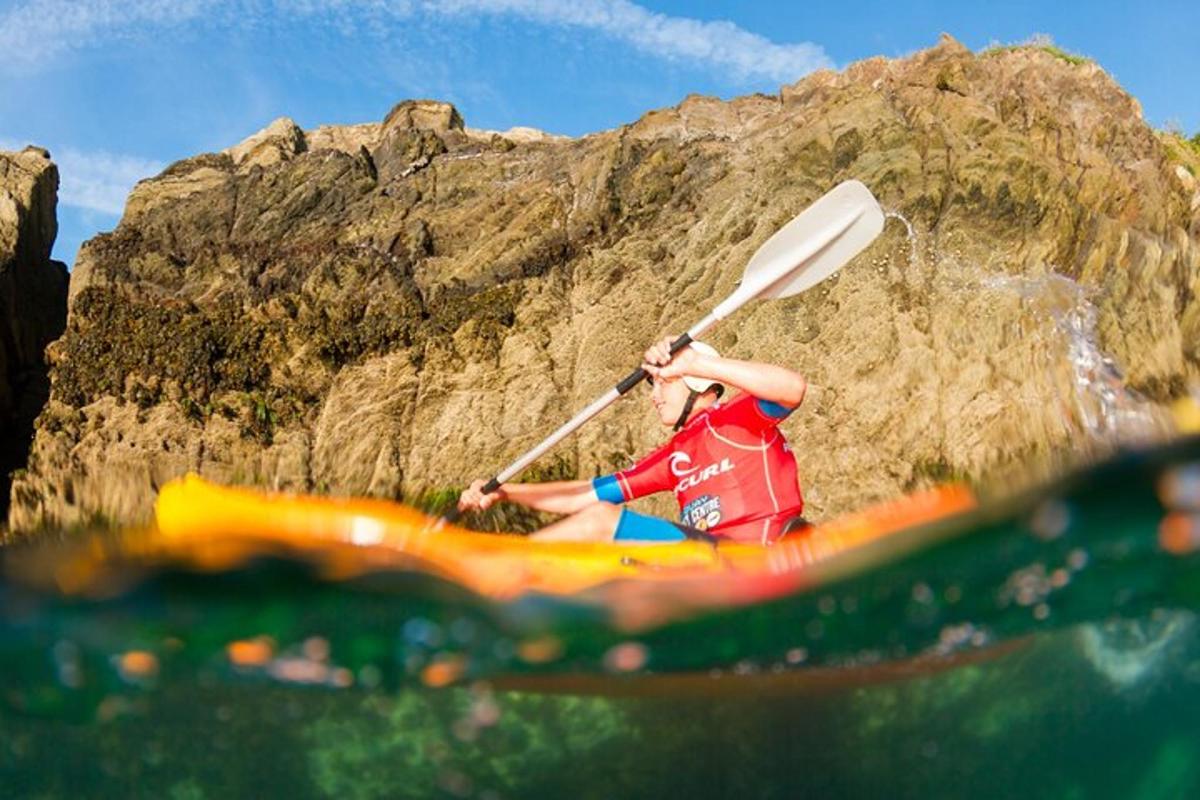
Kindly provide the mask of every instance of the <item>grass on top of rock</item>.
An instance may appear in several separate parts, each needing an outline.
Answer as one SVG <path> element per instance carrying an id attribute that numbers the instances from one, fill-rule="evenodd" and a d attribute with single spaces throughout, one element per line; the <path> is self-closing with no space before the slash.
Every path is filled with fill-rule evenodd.
<path id="1" fill-rule="evenodd" d="M 1200 132 L 1189 138 L 1176 125 L 1168 125 L 1166 130 L 1158 132 L 1159 139 L 1166 149 L 1169 160 L 1182 166 L 1193 176 L 1200 177 Z"/>
<path id="2" fill-rule="evenodd" d="M 1093 63 L 1093 59 L 1085 56 L 1068 51 L 1050 42 L 1031 42 L 1015 45 L 998 45 L 989 47 L 983 51 L 983 55 L 995 55 L 1025 50 L 1037 50 L 1048 54 L 1058 59 L 1074 66 Z"/>

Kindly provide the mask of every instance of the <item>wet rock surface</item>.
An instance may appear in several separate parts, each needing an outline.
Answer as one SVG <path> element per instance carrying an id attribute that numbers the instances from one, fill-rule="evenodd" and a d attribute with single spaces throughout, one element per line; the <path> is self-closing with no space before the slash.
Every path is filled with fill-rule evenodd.
<path id="1" fill-rule="evenodd" d="M 20 152 L 0 152 L 0 524 L 7 514 L 11 473 L 24 468 L 33 434 L 34 421 L 48 398 L 50 387 L 42 350 L 63 332 L 66 314 L 67 273 L 64 265 L 49 258 L 57 231 L 56 212 L 58 173 L 46 150 L 30 146 Z"/>
<path id="2" fill-rule="evenodd" d="M 1124 433 L 1129 420 L 1149 420 L 1198 376 L 1200 308 L 1195 296 L 1200 254 L 1200 157 L 1177 139 L 1148 128 L 1135 101 L 1095 64 L 1070 62 L 1035 46 L 974 54 L 949 40 L 903 60 L 870 59 L 839 73 L 818 72 L 772 95 L 719 101 L 696 96 L 620 128 L 576 139 L 471 130 L 452 106 L 431 101 L 402 102 L 380 123 L 303 131 L 284 118 L 228 151 L 186 159 L 133 189 L 119 227 L 85 244 L 73 271 L 67 332 L 52 348 L 52 397 L 38 424 L 32 460 L 13 488 L 10 522 L 17 530 L 106 519 L 130 524 L 148 519 L 157 486 L 189 469 L 219 481 L 309 491 L 416 498 L 499 470 L 626 373 L 650 340 L 689 327 L 732 290 L 747 259 L 774 231 L 840 180 L 861 179 L 897 217 L 875 245 L 835 278 L 799 297 L 749 306 L 707 337 L 725 354 L 789 364 L 810 377 L 810 397 L 784 426 L 797 452 L 811 516 L 818 519 L 943 478 L 1008 475 L 1016 464 L 1052 464 L 1055 454 Z M 635 393 L 559 448 L 531 476 L 591 476 L 624 465 L 666 436 L 643 397 Z"/>

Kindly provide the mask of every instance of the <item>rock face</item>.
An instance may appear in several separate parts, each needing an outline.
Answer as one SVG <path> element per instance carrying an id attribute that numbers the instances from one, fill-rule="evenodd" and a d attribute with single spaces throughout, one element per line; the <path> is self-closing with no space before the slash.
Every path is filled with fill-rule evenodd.
<path id="1" fill-rule="evenodd" d="M 29 147 L 18 153 L 0 152 L 0 513 L 6 517 L 11 473 L 24 467 L 33 435 L 33 423 L 49 396 L 49 382 L 43 354 L 46 345 L 62 333 L 66 315 L 67 275 L 65 265 L 49 260 L 57 230 L 56 213 L 58 172 L 45 149 Z"/>
<path id="2" fill-rule="evenodd" d="M 624 374 L 652 338 L 688 327 L 731 290 L 749 256 L 781 225 L 842 179 L 859 178 L 903 217 L 838 277 L 797 298 L 753 305 L 713 331 L 710 341 L 727 354 L 794 365 L 810 378 L 810 397 L 785 426 L 798 454 L 811 516 L 819 518 L 950 475 L 1005 475 L 1006 468 L 1149 424 L 1157 408 L 1186 390 L 1200 366 L 1200 210 L 1196 154 L 1146 127 L 1137 104 L 1095 65 L 1069 63 L 1036 47 L 975 54 L 948 40 L 904 60 L 871 59 L 840 73 L 818 72 L 774 95 L 723 101 L 696 96 L 615 130 L 577 139 L 472 131 L 448 104 L 403 102 L 381 124 L 303 131 L 284 119 L 226 152 L 192 157 L 137 185 L 118 228 L 85 244 L 74 272 L 67 334 L 53 347 L 53 399 L 40 420 L 31 468 L 13 487 L 13 527 L 72 524 L 98 515 L 128 523 L 147 519 L 157 486 L 190 468 L 219 481 L 310 491 L 410 497 L 485 476 L 502 467 Z M 534 471 L 533 477 L 591 475 L 625 464 L 666 435 L 639 393 L 585 428 Z"/>

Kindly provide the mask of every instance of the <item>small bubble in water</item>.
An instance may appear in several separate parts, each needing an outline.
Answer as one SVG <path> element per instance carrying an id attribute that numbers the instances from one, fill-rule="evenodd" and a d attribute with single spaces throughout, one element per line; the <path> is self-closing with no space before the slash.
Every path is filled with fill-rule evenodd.
<path id="1" fill-rule="evenodd" d="M 379 686 L 382 681 L 382 672 L 376 665 L 365 665 L 358 670 L 358 681 L 361 686 L 368 689 L 373 689 Z"/>
<path id="2" fill-rule="evenodd" d="M 436 660 L 425 667 L 421 674 L 421 679 L 424 684 L 433 688 L 438 688 L 446 686 L 456 681 L 464 674 L 466 667 L 466 659 L 458 654 L 449 656 L 441 656 Z"/>
<path id="3" fill-rule="evenodd" d="M 821 614 L 827 616 L 831 615 L 836 611 L 837 605 L 835 598 L 829 595 L 823 595 L 818 602 L 818 609 Z"/>
<path id="4" fill-rule="evenodd" d="M 460 719 L 455 722 L 452 727 L 452 732 L 456 739 L 460 741 L 469 743 L 475 740 L 478 732 L 477 728 L 470 719 Z"/>
<path id="5" fill-rule="evenodd" d="M 444 790 L 449 793 L 459 797 L 466 797 L 471 793 L 473 786 L 471 779 L 466 775 L 460 772 L 452 770 L 446 770 L 441 773 L 438 780 L 439 786 Z"/>
<path id="6" fill-rule="evenodd" d="M 537 638 L 525 640 L 518 644 L 516 650 L 518 656 L 527 663 L 538 664 L 551 662 L 558 659 L 562 654 L 564 649 L 561 640 L 551 634 Z"/>
<path id="7" fill-rule="evenodd" d="M 1200 464 L 1189 464 L 1168 470 L 1159 481 L 1157 487 L 1160 501 L 1169 508 L 1179 510 L 1200 510 Z"/>
<path id="8" fill-rule="evenodd" d="M 1160 523 L 1158 533 L 1158 540 L 1161 548 L 1172 555 L 1187 555 L 1200 549 L 1200 526 L 1195 516 L 1185 514 L 1173 513 L 1167 515 Z"/>
<path id="9" fill-rule="evenodd" d="M 1068 554 L 1067 563 L 1068 567 L 1074 571 L 1079 571 L 1086 567 L 1089 561 L 1089 556 L 1085 550 L 1078 548 L 1073 550 Z"/>
<path id="10" fill-rule="evenodd" d="M 420 617 L 407 620 L 402 629 L 405 639 L 412 643 L 434 648 L 442 646 L 443 641 L 442 632 L 439 626 L 428 620 Z"/>
<path id="11" fill-rule="evenodd" d="M 615 645 L 606 652 L 603 661 L 607 670 L 614 672 L 631 672 L 641 669 L 647 663 L 649 654 L 648 649 L 645 645 L 639 642 L 630 641 Z"/>
<path id="12" fill-rule="evenodd" d="M 301 649 L 305 657 L 313 661 L 324 662 L 328 660 L 330 656 L 330 645 L 327 639 L 318 636 L 314 636 L 306 639 L 303 643 Z"/>
<path id="13" fill-rule="evenodd" d="M 233 666 L 243 668 L 264 666 L 274 657 L 275 645 L 273 640 L 268 637 L 260 636 L 253 639 L 230 642 L 226 647 L 226 655 Z"/>
<path id="14" fill-rule="evenodd" d="M 1033 533 L 1044 540 L 1053 540 L 1059 537 L 1068 529 L 1070 522 L 1070 512 L 1066 504 L 1057 500 L 1050 500 L 1039 505 L 1030 521 L 1029 526 Z"/>
<path id="15" fill-rule="evenodd" d="M 467 644 L 472 641 L 476 633 L 476 626 L 475 622 L 468 618 L 456 618 L 449 626 L 449 632 L 452 639 L 459 644 Z"/>
<path id="16" fill-rule="evenodd" d="M 147 651 L 135 650 L 124 653 L 117 657 L 117 669 L 122 679 L 130 683 L 144 683 L 157 677 L 159 670 L 159 662 L 157 656 Z"/>
<path id="17" fill-rule="evenodd" d="M 934 594 L 930 587 L 925 582 L 919 582 L 913 586 L 912 593 L 913 599 L 920 604 L 927 605 L 932 603 L 934 599 Z"/>
<path id="18" fill-rule="evenodd" d="M 499 706 L 491 696 L 487 695 L 476 698 L 471 707 L 471 719 L 477 727 L 488 727 L 494 725 L 499 721 L 501 713 Z"/>
<path id="19" fill-rule="evenodd" d="M 1033 614 L 1034 618 L 1040 621 L 1047 619 L 1049 617 L 1050 611 L 1049 606 L 1045 603 L 1040 603 L 1034 607 Z"/>
<path id="20" fill-rule="evenodd" d="M 818 639 L 822 637 L 824 633 L 824 624 L 818 619 L 813 619 L 805 626 L 805 631 L 809 638 Z"/>
<path id="21" fill-rule="evenodd" d="M 804 662 L 808 656 L 808 652 L 806 648 L 799 647 L 790 649 L 786 652 L 785 657 L 786 661 L 790 664 L 798 664 Z"/>

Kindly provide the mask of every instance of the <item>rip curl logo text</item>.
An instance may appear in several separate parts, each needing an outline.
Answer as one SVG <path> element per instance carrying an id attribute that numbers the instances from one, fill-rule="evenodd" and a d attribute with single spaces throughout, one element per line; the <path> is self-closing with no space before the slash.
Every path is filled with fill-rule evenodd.
<path id="1" fill-rule="evenodd" d="M 670 464 L 672 471 L 678 476 L 682 474 L 687 476 L 678 482 L 674 489 L 674 494 L 679 494 L 704 482 L 717 475 L 729 472 L 734 469 L 734 465 L 729 458 L 723 458 L 720 462 L 709 465 L 698 471 L 697 468 L 692 468 L 683 473 L 676 471 L 674 460 Z M 680 461 L 690 463 L 690 459 L 684 453 L 674 453 L 672 459 L 675 455 L 684 456 Z"/>

